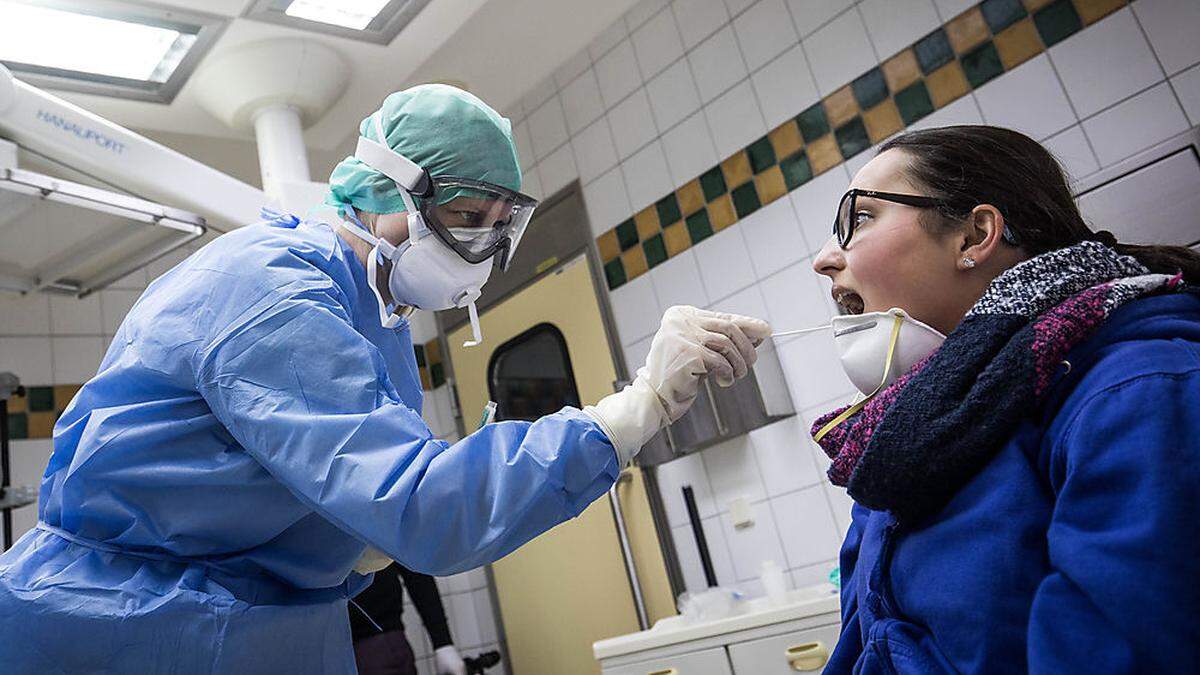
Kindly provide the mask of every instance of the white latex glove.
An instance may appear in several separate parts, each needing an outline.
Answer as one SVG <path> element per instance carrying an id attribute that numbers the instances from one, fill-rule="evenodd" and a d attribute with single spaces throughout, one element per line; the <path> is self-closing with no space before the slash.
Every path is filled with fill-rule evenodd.
<path id="1" fill-rule="evenodd" d="M 448 645 L 435 650 L 434 659 L 435 673 L 438 675 L 466 675 L 466 668 L 464 660 L 458 652 L 454 645 Z"/>
<path id="2" fill-rule="evenodd" d="M 770 326 L 764 321 L 740 315 L 718 313 L 687 306 L 676 306 L 668 309 L 654 338 L 645 365 L 637 371 L 636 380 L 621 391 L 606 397 L 593 406 L 588 406 L 583 410 L 597 421 L 617 450 L 623 467 L 659 429 L 683 416 L 695 400 L 703 377 L 711 374 L 720 386 L 726 387 L 747 374 L 757 357 L 755 347 L 770 335 Z"/>
<path id="3" fill-rule="evenodd" d="M 355 564 L 354 571 L 364 575 L 377 572 L 389 566 L 394 561 L 385 554 L 374 547 L 368 546 L 365 552 Z"/>

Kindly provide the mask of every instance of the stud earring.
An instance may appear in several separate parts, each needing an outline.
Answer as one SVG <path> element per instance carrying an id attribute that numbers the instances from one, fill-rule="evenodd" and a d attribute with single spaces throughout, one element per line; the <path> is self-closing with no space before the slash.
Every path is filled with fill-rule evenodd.
<path id="1" fill-rule="evenodd" d="M 966 269 L 970 269 L 976 267 L 976 261 L 972 258 L 968 256 L 964 256 L 962 260 L 962 264 Z"/>

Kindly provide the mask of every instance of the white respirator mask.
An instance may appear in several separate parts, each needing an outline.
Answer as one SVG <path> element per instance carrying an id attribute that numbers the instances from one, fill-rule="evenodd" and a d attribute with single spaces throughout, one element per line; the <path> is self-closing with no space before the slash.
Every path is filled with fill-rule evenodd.
<path id="1" fill-rule="evenodd" d="M 864 397 L 822 428 L 814 437 L 818 441 L 830 430 L 857 412 L 876 395 L 941 346 L 947 337 L 926 324 L 911 318 L 903 309 L 893 308 L 887 311 L 834 317 L 830 324 L 812 328 L 774 333 L 776 337 L 831 330 L 842 367 L 851 381 Z"/>

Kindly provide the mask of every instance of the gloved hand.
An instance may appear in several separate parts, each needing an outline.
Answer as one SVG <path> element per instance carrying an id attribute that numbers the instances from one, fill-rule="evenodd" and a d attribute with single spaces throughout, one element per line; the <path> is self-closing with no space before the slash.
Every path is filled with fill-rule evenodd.
<path id="1" fill-rule="evenodd" d="M 454 645 L 448 645 L 435 649 L 434 658 L 435 673 L 438 675 L 466 675 L 466 666 L 464 660 L 458 652 Z"/>
<path id="2" fill-rule="evenodd" d="M 745 316 L 712 312 L 688 306 L 674 306 L 664 314 L 660 328 L 653 339 L 646 364 L 638 370 L 635 380 L 621 391 L 606 397 L 593 406 L 588 406 L 583 410 L 597 421 L 617 450 L 623 467 L 659 429 L 683 416 L 697 397 L 701 380 L 705 375 L 712 375 L 720 386 L 730 386 L 735 380 L 745 376 L 758 357 L 754 348 L 770 335 L 770 326 L 764 321 Z"/>
<path id="3" fill-rule="evenodd" d="M 394 561 L 385 554 L 374 547 L 368 546 L 366 550 L 356 563 L 353 569 L 357 573 L 365 575 L 377 572 L 389 566 Z"/>

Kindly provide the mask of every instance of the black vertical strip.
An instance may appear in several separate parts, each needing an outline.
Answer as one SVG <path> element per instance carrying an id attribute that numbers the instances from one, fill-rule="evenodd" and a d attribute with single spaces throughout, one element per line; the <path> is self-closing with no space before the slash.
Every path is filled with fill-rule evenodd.
<path id="1" fill-rule="evenodd" d="M 5 494 L 10 483 L 9 431 L 8 424 L 8 406 L 6 398 L 0 398 L 0 498 Z M 8 550 L 13 545 L 12 510 L 5 507 L 2 512 L 4 550 Z"/>
<path id="2" fill-rule="evenodd" d="M 698 549 L 707 584 L 711 588 L 718 585 L 709 550 L 691 485 L 687 485 L 682 488 L 683 495 L 686 505 L 691 525 Z"/>

